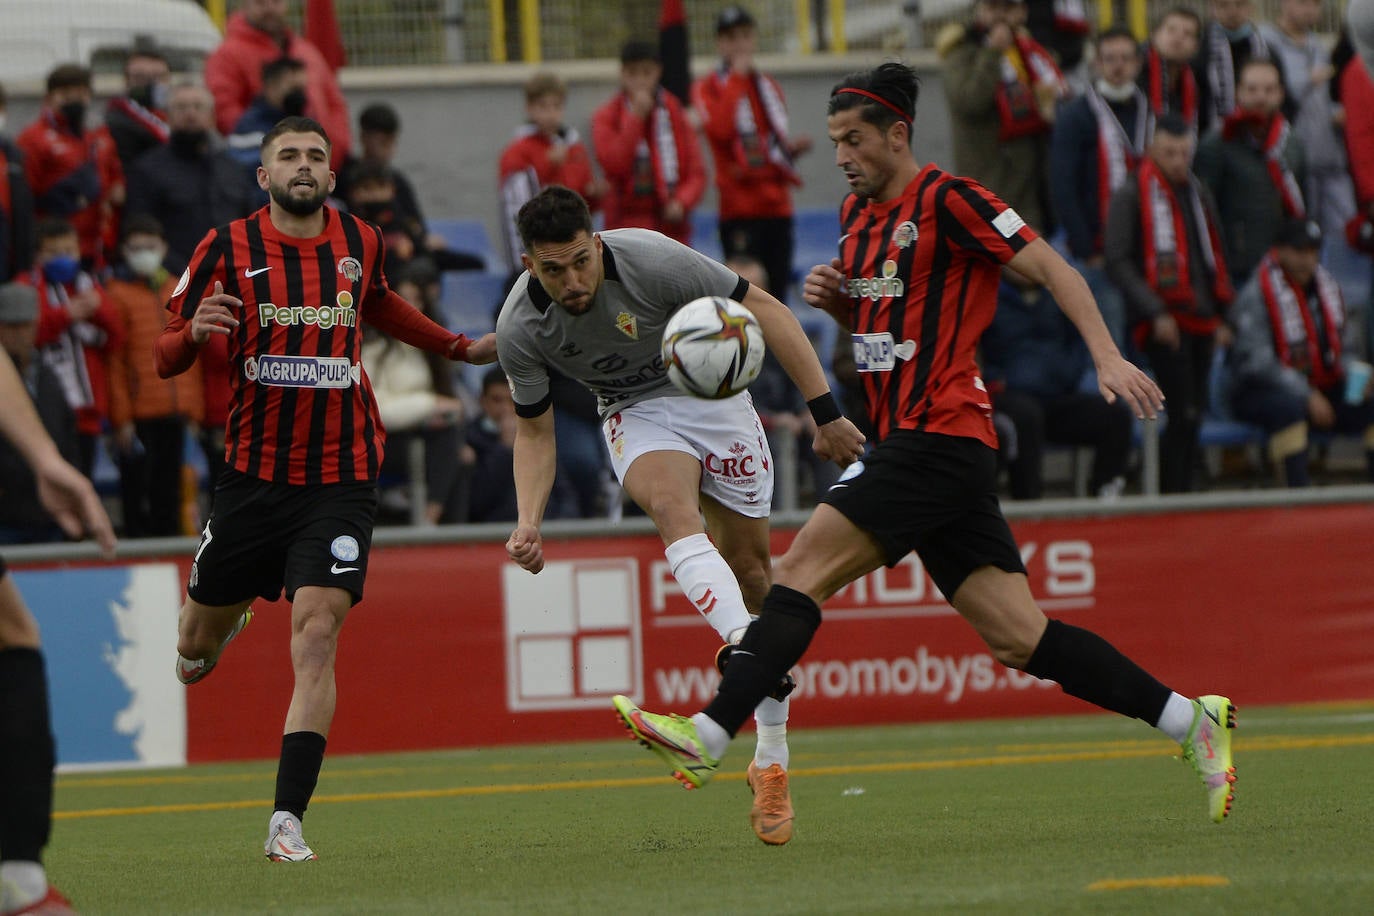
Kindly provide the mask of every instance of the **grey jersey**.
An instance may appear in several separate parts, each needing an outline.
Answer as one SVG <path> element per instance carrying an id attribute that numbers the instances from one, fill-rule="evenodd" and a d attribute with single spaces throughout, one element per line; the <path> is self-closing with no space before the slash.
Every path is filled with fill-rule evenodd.
<path id="1" fill-rule="evenodd" d="M 509 379 L 518 415 L 528 417 L 539 416 L 550 404 L 549 368 L 578 381 L 596 395 L 601 418 L 641 400 L 678 392 L 667 378 L 660 351 L 663 329 L 671 315 L 688 302 L 703 296 L 716 295 L 742 300 L 749 283 L 723 265 L 653 230 L 622 229 L 602 232 L 604 277 L 586 313 L 575 317 L 552 300 L 535 277 L 527 272 L 518 279 L 498 315 L 496 334 L 500 362 Z"/>

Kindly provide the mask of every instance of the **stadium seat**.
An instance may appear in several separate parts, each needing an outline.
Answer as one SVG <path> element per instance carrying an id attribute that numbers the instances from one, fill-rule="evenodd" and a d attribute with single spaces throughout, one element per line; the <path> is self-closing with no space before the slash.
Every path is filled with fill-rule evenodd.
<path id="1" fill-rule="evenodd" d="M 473 337 L 494 329 L 495 317 L 503 300 L 507 274 L 487 271 L 446 271 L 441 276 L 440 308 L 450 329 Z"/>
<path id="2" fill-rule="evenodd" d="M 494 245 L 482 220 L 473 219 L 451 218 L 449 219 L 429 219 L 429 231 L 443 237 L 449 250 L 475 255 L 483 260 L 488 271 L 499 271 L 504 269 L 505 261 Z"/>
<path id="3" fill-rule="evenodd" d="M 794 219 L 795 233 L 794 264 L 794 278 L 800 281 L 815 264 L 827 263 L 836 256 L 840 232 L 838 210 L 832 207 L 797 210 Z"/>
<path id="4" fill-rule="evenodd" d="M 720 244 L 718 226 L 718 214 L 714 212 L 694 211 L 690 218 L 692 227 L 691 246 L 700 253 L 719 261 L 723 260 L 723 251 Z"/>

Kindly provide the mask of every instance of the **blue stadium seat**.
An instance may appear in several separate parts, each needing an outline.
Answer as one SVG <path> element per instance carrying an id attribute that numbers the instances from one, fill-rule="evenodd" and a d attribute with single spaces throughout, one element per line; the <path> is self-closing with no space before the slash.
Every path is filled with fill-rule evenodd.
<path id="1" fill-rule="evenodd" d="M 691 245 L 695 250 L 711 258 L 719 261 L 723 261 L 723 251 L 720 244 L 718 226 L 718 214 L 714 212 L 694 211 L 690 218 L 692 228 Z"/>
<path id="2" fill-rule="evenodd" d="M 505 261 L 493 243 L 482 220 L 453 218 L 451 219 L 432 219 L 428 221 L 429 230 L 445 239 L 449 250 L 475 255 L 483 260 L 488 271 L 499 271 L 504 269 Z"/>
<path id="3" fill-rule="evenodd" d="M 507 274 L 487 271 L 446 271 L 441 276 L 440 308 L 450 329 L 466 334 L 471 337 L 493 330 L 495 317 L 503 297 Z"/>
<path id="4" fill-rule="evenodd" d="M 829 262 L 837 253 L 840 232 L 838 210 L 834 207 L 799 209 L 794 216 L 795 235 L 794 264 L 794 279 L 801 280 L 813 265 Z"/>

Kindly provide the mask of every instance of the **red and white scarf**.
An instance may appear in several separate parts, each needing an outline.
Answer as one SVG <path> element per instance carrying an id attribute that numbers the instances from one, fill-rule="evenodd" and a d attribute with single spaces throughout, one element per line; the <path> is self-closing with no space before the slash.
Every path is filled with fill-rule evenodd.
<path id="1" fill-rule="evenodd" d="M 1314 306 L 1305 290 L 1292 283 L 1270 252 L 1258 265 L 1260 288 L 1271 324 L 1276 354 L 1281 363 L 1305 373 L 1316 388 L 1325 389 L 1339 382 L 1343 373 L 1341 365 L 1341 332 L 1344 325 L 1345 313 L 1339 285 L 1329 273 L 1319 265 L 1314 278 L 1316 306 L 1321 309 L 1326 340 L 1319 335 L 1313 313 Z"/>
<path id="2" fill-rule="evenodd" d="M 1091 25 L 1088 19 L 1086 9 L 1082 0 L 1054 0 L 1053 7 L 1053 19 L 1056 30 L 1070 34 L 1085 35 L 1091 31 Z"/>
<path id="3" fill-rule="evenodd" d="M 1174 311 L 1195 305 L 1188 246 L 1185 219 L 1192 219 L 1199 238 L 1206 240 L 1201 246 L 1205 261 L 1205 269 L 1211 273 L 1213 297 L 1220 306 L 1229 303 L 1233 296 L 1220 235 L 1201 199 L 1196 179 L 1190 175 L 1186 200 L 1180 201 L 1173 186 L 1158 169 L 1153 160 L 1147 157 L 1142 162 L 1138 172 L 1144 268 L 1147 282 Z M 1180 326 L 1192 330 L 1181 319 Z"/>
<path id="4" fill-rule="evenodd" d="M 1271 180 L 1280 196 L 1287 217 L 1302 219 L 1306 216 L 1303 194 L 1301 188 L 1285 158 L 1285 153 L 1291 133 L 1289 122 L 1280 113 L 1270 116 L 1266 125 L 1264 117 L 1241 110 L 1236 110 L 1224 118 L 1222 130 L 1223 139 L 1230 140 L 1247 137 L 1252 127 L 1259 127 L 1263 133 L 1261 147 Z"/>
<path id="5" fill-rule="evenodd" d="M 1159 55 L 1156 49 L 1150 44 L 1146 54 L 1146 68 L 1151 112 L 1156 118 L 1171 111 L 1169 87 L 1165 84 L 1168 65 Z M 1181 110 L 1176 112 L 1196 133 L 1198 122 L 1198 94 L 1196 80 L 1190 66 L 1181 65 L 1180 82 Z"/>
<path id="6" fill-rule="evenodd" d="M 648 133 L 638 141 L 635 151 L 637 177 L 634 194 L 650 194 L 648 180 L 652 180 L 652 193 L 661 204 L 671 200 L 681 179 L 681 168 L 678 139 L 671 110 L 665 96 L 665 89 L 657 90 L 655 105 L 648 115 Z M 647 164 L 647 174 L 643 168 Z"/>
<path id="7" fill-rule="evenodd" d="M 780 169 L 791 183 L 801 185 L 801 180 L 795 169 L 788 142 L 788 117 L 784 101 L 774 82 L 762 74 L 755 72 L 749 75 L 750 84 L 748 91 L 741 95 L 736 105 L 735 120 L 737 139 L 735 149 L 736 160 L 748 168 L 759 168 L 767 161 Z M 726 79 L 730 73 L 722 69 L 720 79 Z"/>
<path id="8" fill-rule="evenodd" d="M 108 108 L 120 111 L 127 117 L 140 125 L 160 143 L 168 142 L 170 130 L 165 118 L 158 112 L 148 108 L 126 97 L 122 96 L 111 99 Z"/>
<path id="9" fill-rule="evenodd" d="M 1098 190 L 1103 227 L 1106 223 L 1106 213 L 1111 194 L 1126 182 L 1141 160 L 1153 131 L 1154 118 L 1143 94 L 1137 87 L 1134 91 L 1135 107 L 1135 122 L 1129 133 L 1104 97 L 1094 88 L 1090 88 L 1086 95 L 1089 107 L 1096 120 L 1098 137 Z"/>
<path id="10" fill-rule="evenodd" d="M 1069 92 L 1068 84 L 1050 54 L 1040 45 L 1025 35 L 1017 34 L 1014 39 L 1014 50 L 1010 48 L 1004 53 L 1001 63 L 1001 80 L 995 97 L 1000 119 L 999 140 L 1006 141 L 1048 132 L 1050 125 L 1041 112 L 1037 89 L 1048 86 L 1056 98 L 1065 98 Z M 1018 52 L 1025 70 L 1018 68 L 1010 56 Z"/>
<path id="11" fill-rule="evenodd" d="M 1235 93 L 1237 76 L 1231 42 L 1220 24 L 1214 21 L 1208 24 L 1206 37 L 1208 50 L 1206 67 L 1212 111 L 1215 119 L 1219 120 L 1229 115 L 1236 108 Z M 1252 25 L 1247 40 L 1250 47 L 1250 59 L 1269 59 L 1269 50 L 1258 30 Z"/>

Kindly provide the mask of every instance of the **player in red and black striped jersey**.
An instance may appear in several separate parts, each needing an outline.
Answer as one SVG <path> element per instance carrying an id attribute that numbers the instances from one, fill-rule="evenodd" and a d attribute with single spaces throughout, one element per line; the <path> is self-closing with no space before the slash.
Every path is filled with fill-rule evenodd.
<path id="1" fill-rule="evenodd" d="M 634 727 L 701 780 L 771 685 L 801 658 L 821 620 L 820 603 L 867 572 L 896 563 L 914 549 L 934 582 L 1003 664 L 1058 683 L 1068 694 L 1145 721 L 1177 739 L 1207 787 L 1211 819 L 1219 821 L 1229 812 L 1233 779 L 1229 733 L 1235 714 L 1229 698 L 1212 695 L 1190 700 L 1170 690 L 1094 633 L 1046 618 L 1031 594 L 1021 556 L 996 499 L 996 442 L 988 399 L 974 361 L 976 343 L 991 320 L 1003 264 L 1048 289 L 1087 341 L 1105 398 L 1123 398 L 1139 416 L 1154 416 L 1163 400 L 1155 384 L 1120 355 L 1081 276 L 994 195 L 975 183 L 917 163 L 910 148 L 918 81 L 909 67 L 893 63 L 847 77 L 831 92 L 827 129 L 852 193 L 843 204 L 840 257 L 812 269 L 803 287 L 807 302 L 830 313 L 850 330 L 877 444 L 865 458 L 849 467 L 774 566 L 774 585 L 726 670 L 715 700 L 689 721 L 635 710 Z"/>
<path id="2" fill-rule="evenodd" d="M 334 650 L 345 615 L 362 596 L 377 499 L 376 480 L 383 455 L 384 431 L 361 359 L 362 321 L 422 349 L 478 364 L 495 360 L 494 334 L 472 342 L 439 326 L 389 289 L 382 269 L 384 249 L 379 228 L 323 203 L 334 186 L 328 137 L 317 122 L 287 117 L 263 137 L 258 182 L 271 198 L 266 209 L 211 231 L 201 242 L 167 305 L 173 315 L 154 348 L 158 372 L 165 377 L 186 370 L 212 335 L 228 336 L 231 379 L 225 469 L 216 483 L 214 506 L 196 553 L 179 627 L 177 675 L 192 684 L 209 674 L 224 647 L 251 619 L 250 603 L 258 595 L 274 601 L 284 589 L 292 605 L 292 654 L 295 684 L 287 716 L 266 855 L 274 861 L 305 861 L 316 857 L 300 836 L 300 821 L 315 787 L 334 710 Z"/>

